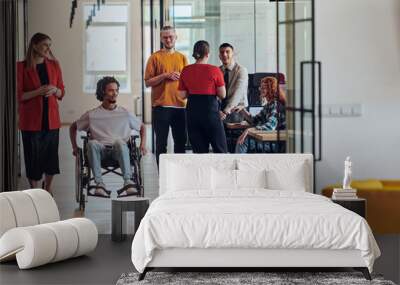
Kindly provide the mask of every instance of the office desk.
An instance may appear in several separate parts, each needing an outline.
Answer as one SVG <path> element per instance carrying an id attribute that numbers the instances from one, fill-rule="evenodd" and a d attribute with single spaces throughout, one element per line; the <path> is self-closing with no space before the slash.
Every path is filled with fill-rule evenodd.
<path id="1" fill-rule="evenodd" d="M 286 153 L 286 142 L 288 135 L 287 131 L 270 131 L 258 130 L 255 128 L 249 128 L 248 133 L 249 139 L 254 141 L 256 148 L 253 152 L 280 153 Z"/>

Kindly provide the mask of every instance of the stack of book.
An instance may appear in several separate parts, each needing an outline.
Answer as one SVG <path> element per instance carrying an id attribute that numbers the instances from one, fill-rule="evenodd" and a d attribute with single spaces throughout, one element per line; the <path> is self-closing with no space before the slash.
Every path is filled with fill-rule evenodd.
<path id="1" fill-rule="evenodd" d="M 357 199 L 357 190 L 355 189 L 349 188 L 351 189 L 334 188 L 332 196 L 332 199 L 339 200 L 344 200 L 348 199 L 349 200 L 353 199 Z"/>

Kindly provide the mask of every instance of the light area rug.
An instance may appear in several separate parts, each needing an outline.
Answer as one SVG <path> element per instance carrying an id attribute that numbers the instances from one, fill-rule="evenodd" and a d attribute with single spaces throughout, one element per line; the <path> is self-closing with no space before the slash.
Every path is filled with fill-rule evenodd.
<path id="1" fill-rule="evenodd" d="M 360 284 L 377 285 L 396 285 L 392 281 L 384 280 L 382 276 L 378 275 L 372 275 L 373 281 L 366 280 L 361 272 L 148 272 L 144 280 L 138 281 L 139 273 L 132 273 L 122 274 L 115 285 L 140 285 L 155 284 L 162 285 L 166 284 L 170 285 L 201 284 L 226 285 L 245 285 L 249 284 L 286 285 L 310 284 L 339 285 L 356 285 Z"/>

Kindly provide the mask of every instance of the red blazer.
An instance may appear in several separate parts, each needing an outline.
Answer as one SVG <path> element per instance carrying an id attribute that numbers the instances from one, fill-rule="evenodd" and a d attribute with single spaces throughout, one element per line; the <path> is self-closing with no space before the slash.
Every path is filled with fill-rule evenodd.
<path id="1" fill-rule="evenodd" d="M 41 85 L 40 79 L 38 74 L 36 68 L 30 68 L 26 67 L 26 61 L 17 62 L 17 93 L 19 116 L 19 126 L 20 130 L 31 131 L 40 131 L 42 127 L 43 100 L 41 95 L 28 100 L 22 101 L 22 96 L 24 92 L 32 91 L 39 88 Z M 65 93 L 61 69 L 59 65 L 55 60 L 45 59 L 45 63 L 49 80 L 49 84 L 58 87 L 62 92 L 61 100 Z M 49 96 L 48 102 L 49 130 L 56 129 L 61 127 L 57 97 L 53 96 Z"/>

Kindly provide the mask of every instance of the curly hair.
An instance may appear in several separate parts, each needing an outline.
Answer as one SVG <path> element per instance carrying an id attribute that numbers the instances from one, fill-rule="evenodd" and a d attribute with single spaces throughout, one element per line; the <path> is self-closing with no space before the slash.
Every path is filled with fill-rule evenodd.
<path id="1" fill-rule="evenodd" d="M 104 98 L 105 90 L 107 85 L 111 83 L 116 83 L 119 90 L 120 84 L 116 78 L 109 76 L 105 76 L 97 82 L 96 95 L 97 100 L 101 101 L 102 102 Z"/>
<path id="2" fill-rule="evenodd" d="M 272 97 L 276 94 L 277 90 L 278 82 L 276 78 L 269 76 L 268 76 L 261 79 L 261 83 L 260 86 L 263 92 L 263 96 L 268 97 Z"/>

